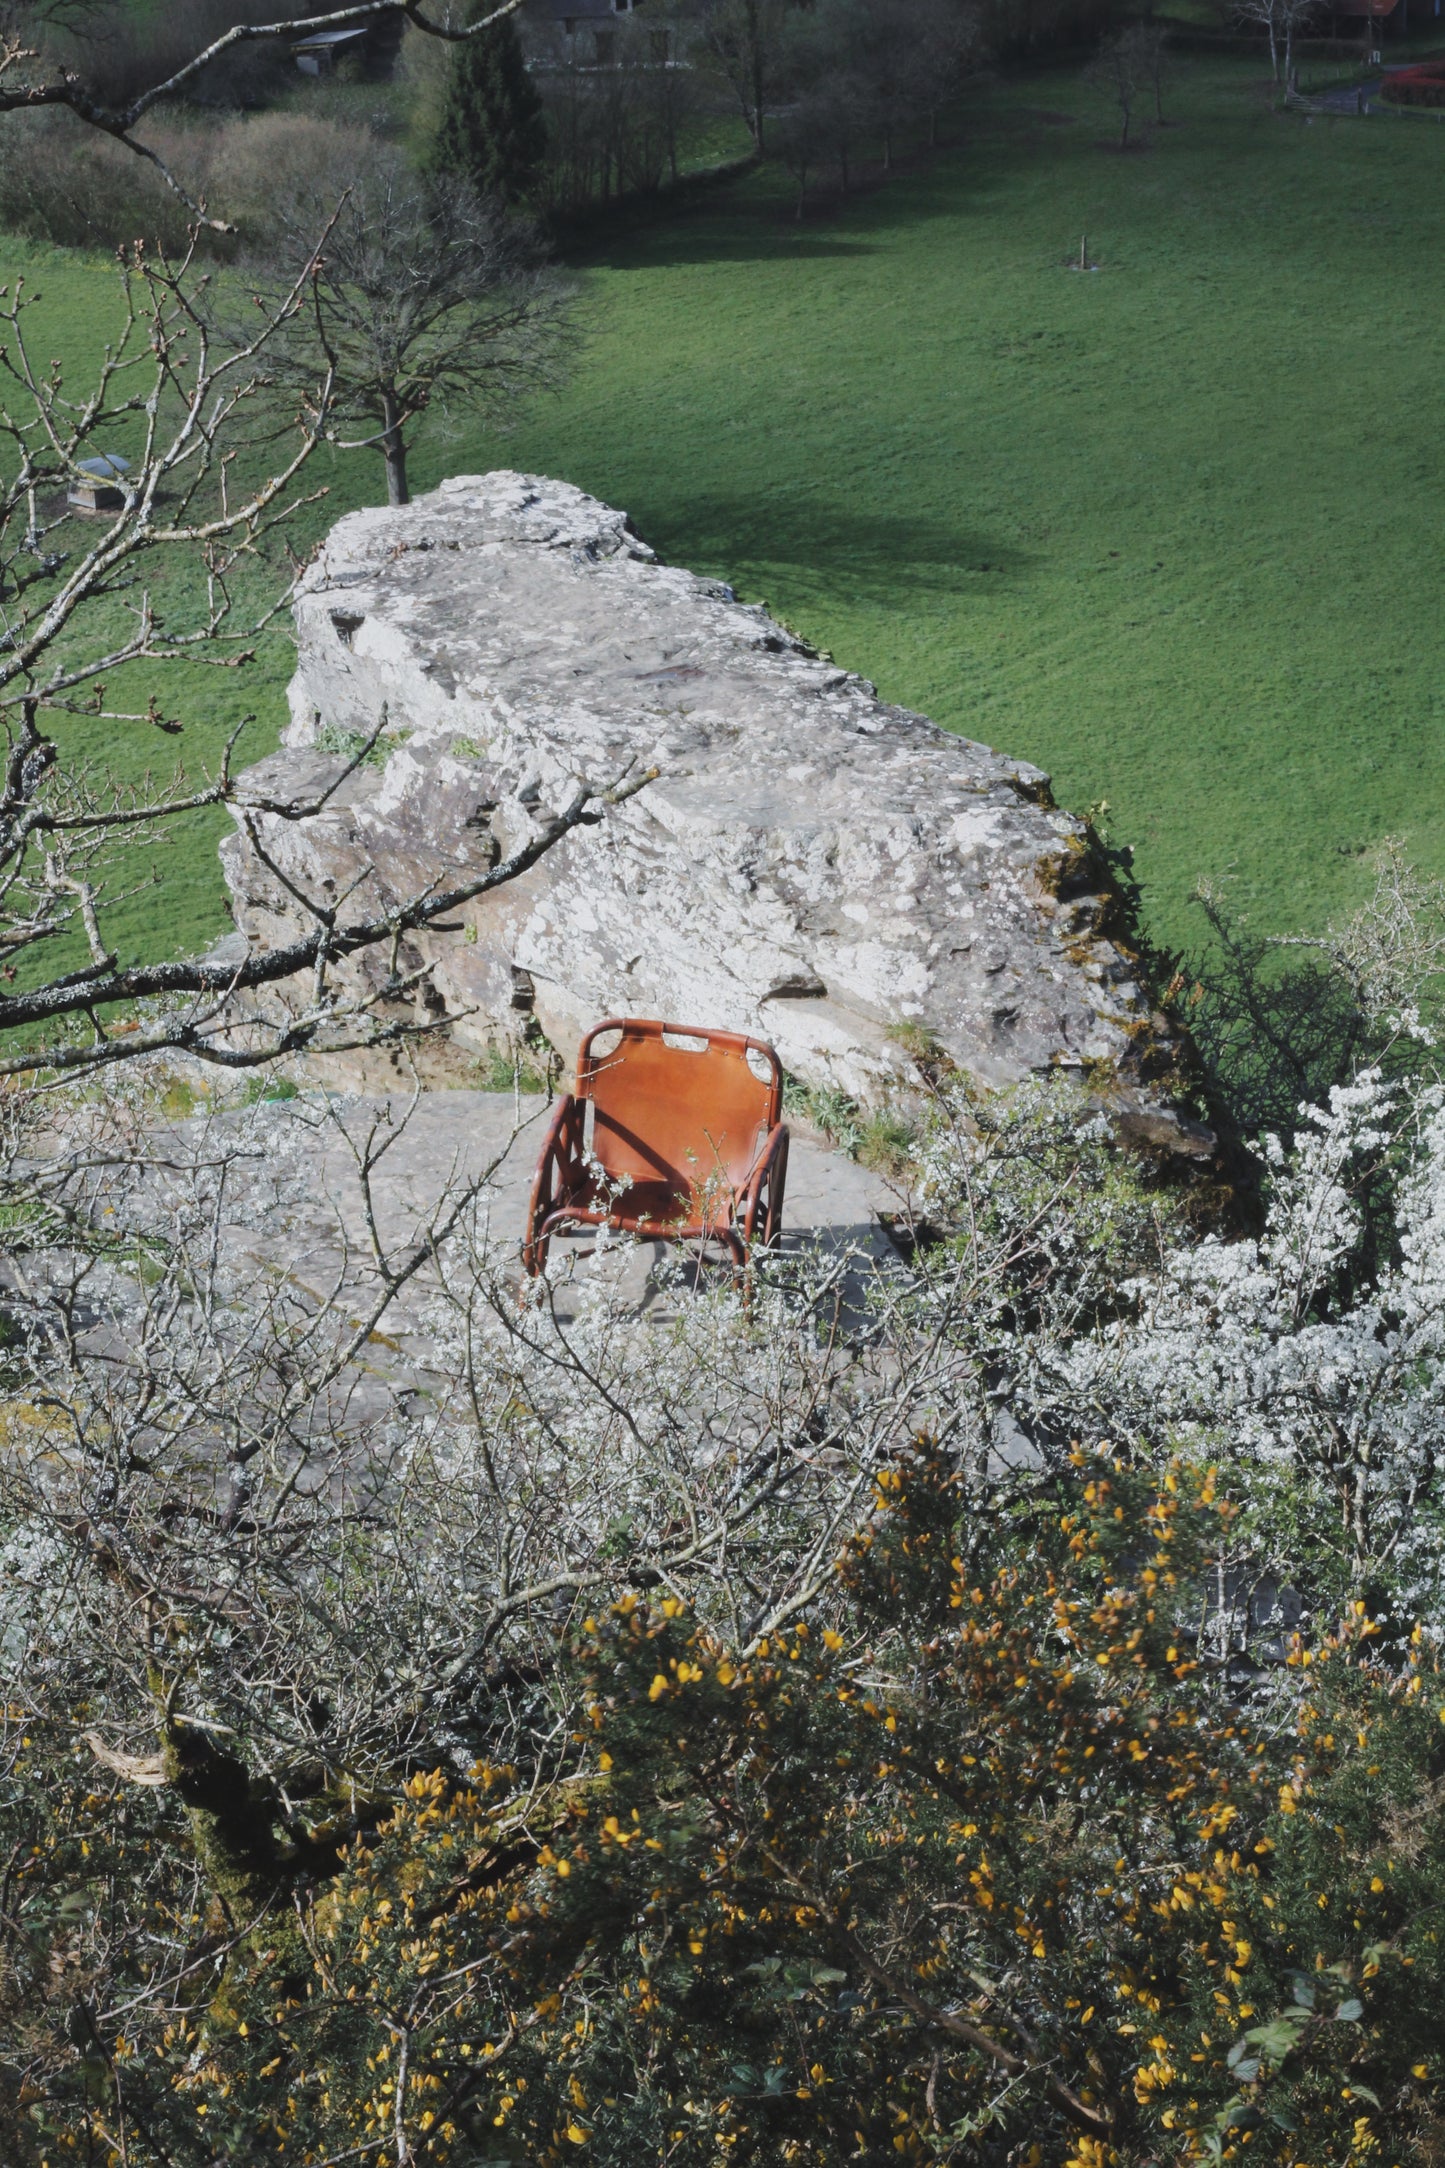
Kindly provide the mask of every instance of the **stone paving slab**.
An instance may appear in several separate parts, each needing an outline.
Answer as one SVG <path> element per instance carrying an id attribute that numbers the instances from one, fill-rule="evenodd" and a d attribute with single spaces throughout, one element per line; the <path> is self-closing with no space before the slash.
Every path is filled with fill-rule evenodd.
<path id="1" fill-rule="evenodd" d="M 489 1185 L 492 1229 L 499 1240 L 520 1243 L 536 1162 L 554 1103 L 539 1095 L 470 1090 L 423 1092 L 406 1121 L 409 1094 L 352 1096 L 337 1102 L 339 1121 L 358 1139 L 373 1121 L 393 1121 L 401 1133 L 383 1163 L 380 1188 L 399 1227 L 409 1215 L 425 1216 L 450 1184 L 477 1176 L 493 1161 L 499 1162 Z M 789 1236 L 857 1242 L 868 1248 L 884 1242 L 877 1214 L 897 1207 L 897 1199 L 881 1179 L 804 1130 L 792 1129 L 784 1222 Z M 351 1160 L 343 1142 L 333 1139 L 319 1164 L 319 1186 L 344 1190 Z"/>
<path id="2" fill-rule="evenodd" d="M 542 1096 L 446 1089 L 411 1095 L 306 1096 L 271 1108 L 278 1150 L 296 1146 L 315 1168 L 274 1210 L 254 1211 L 256 1188 L 269 1170 L 257 1167 L 245 1217 L 238 1212 L 234 1239 L 273 1269 L 280 1268 L 322 1300 L 344 1282 L 354 1303 L 363 1300 L 371 1278 L 368 1237 L 353 1153 L 394 1133 L 373 1180 L 378 1232 L 388 1246 L 416 1240 L 448 1192 L 493 1168 L 482 1197 L 482 1214 L 497 1258 L 521 1282 L 520 1250 L 532 1180 L 552 1106 Z M 783 1245 L 789 1250 L 808 1244 L 856 1251 L 875 1264 L 897 1257 L 878 1215 L 898 1208 L 899 1199 L 881 1179 L 805 1131 L 793 1130 L 785 1201 Z M 641 1242 L 609 1266 L 619 1292 L 648 1314 L 669 1315 L 678 1291 L 657 1278 L 668 1245 Z M 434 1291 L 425 1272 L 400 1303 L 394 1331 L 416 1361 L 425 1366 L 419 1314 Z M 591 1255 L 591 1237 L 554 1243 L 554 1260 Z M 580 1299 L 584 1276 L 561 1298 L 564 1311 Z"/>

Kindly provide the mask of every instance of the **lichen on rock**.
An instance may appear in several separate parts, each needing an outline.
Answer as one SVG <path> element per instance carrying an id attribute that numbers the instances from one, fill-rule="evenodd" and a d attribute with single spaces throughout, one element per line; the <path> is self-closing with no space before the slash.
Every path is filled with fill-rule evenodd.
<path id="1" fill-rule="evenodd" d="M 1111 901 L 1084 823 L 1054 807 L 1046 775 L 888 702 L 720 582 L 660 564 L 618 511 L 557 480 L 502 472 L 453 479 L 409 505 L 343 517 L 304 579 L 296 609 L 299 654 L 284 748 L 251 771 L 253 797 L 296 798 L 343 771 L 347 748 L 385 727 L 376 752 L 313 819 L 253 815 L 267 852 L 298 886 L 375 905 L 483 870 L 571 796 L 580 775 L 602 784 L 655 766 L 658 779 L 595 827 L 577 832 L 521 879 L 471 905 L 450 928 L 413 936 L 403 961 L 429 965 L 430 997 L 478 1047 L 516 1029 L 528 1009 L 564 1054 L 587 1025 L 611 1013 L 647 1014 L 763 1034 L 802 1081 L 877 1104 L 909 1071 L 898 1027 L 920 1029 L 979 1082 L 996 1086 L 1051 1067 L 1085 1078 L 1106 1068 L 1132 1093 L 1161 1047 L 1133 956 L 1105 931 Z M 222 847 L 240 929 L 256 944 L 296 929 L 297 907 L 239 832 Z M 374 985 L 388 961 L 373 954 L 345 967 Z"/>

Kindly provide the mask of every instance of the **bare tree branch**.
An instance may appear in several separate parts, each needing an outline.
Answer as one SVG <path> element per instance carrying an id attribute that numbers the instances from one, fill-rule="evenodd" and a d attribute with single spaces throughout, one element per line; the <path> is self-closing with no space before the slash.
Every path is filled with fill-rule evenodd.
<path id="1" fill-rule="evenodd" d="M 465 43 L 516 11 L 522 0 L 508 0 L 477 23 L 455 27 L 431 19 L 418 0 L 362 0 L 323 16 L 290 16 L 264 24 L 237 24 L 215 39 L 181 66 L 122 105 L 109 104 L 70 69 L 44 83 L 10 81 L 36 53 L 13 35 L 0 46 L 0 113 L 65 107 L 89 127 L 109 136 L 152 165 L 202 225 L 218 233 L 234 232 L 230 222 L 208 216 L 203 206 L 193 201 L 157 152 L 134 138 L 133 129 L 157 104 L 186 92 L 200 75 L 225 54 L 241 46 L 390 21 L 403 22 L 429 36 L 448 43 Z"/>
<path id="2" fill-rule="evenodd" d="M 336 962 L 394 936 L 433 924 L 463 904 L 517 879 L 577 828 L 600 822 L 604 807 L 621 805 L 657 778 L 657 769 L 607 789 L 583 783 L 567 807 L 511 856 L 468 883 L 409 901 L 382 915 L 338 925 L 334 907 L 315 903 L 310 906 L 319 923 L 313 934 L 235 965 L 197 959 L 120 969 L 107 951 L 90 969 L 32 992 L 0 997 L 0 1031 L 92 1012 L 103 1006 L 161 996 L 196 994 L 229 997 L 297 975 L 323 955 Z M 254 1066 L 256 1057 L 213 1046 L 215 1011 L 203 1018 L 168 1021 L 143 1032 L 127 1048 L 107 1050 L 58 1045 L 0 1059 L 0 1077 L 48 1069 L 63 1073 L 93 1068 L 109 1060 L 167 1048 L 195 1053 L 225 1066 Z M 309 1042 L 336 1011 L 329 1008 L 324 1016 L 294 1028 L 281 1052 L 296 1051 Z M 236 786 L 219 787 L 201 802 L 233 798 Z"/>

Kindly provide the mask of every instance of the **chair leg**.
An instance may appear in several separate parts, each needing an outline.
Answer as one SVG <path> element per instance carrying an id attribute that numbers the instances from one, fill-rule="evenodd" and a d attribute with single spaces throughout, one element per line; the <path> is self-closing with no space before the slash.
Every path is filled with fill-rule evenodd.
<path id="1" fill-rule="evenodd" d="M 524 1264 L 531 1277 L 539 1277 L 545 1268 L 554 1236 L 569 1226 L 575 1226 L 579 1223 L 572 1220 L 565 1207 L 550 1205 L 542 1216 L 537 1219 L 534 1232 L 529 1228 L 529 1237 L 523 1251 Z"/>
<path id="2" fill-rule="evenodd" d="M 531 1277 L 538 1277 L 544 1269 L 550 1247 L 551 1231 L 548 1222 L 553 1206 L 549 1183 L 545 1185 L 539 1180 L 529 1206 L 521 1253 L 524 1270 Z"/>
<path id="3" fill-rule="evenodd" d="M 575 1169 L 579 1154 L 581 1129 L 578 1102 L 570 1094 L 558 1102 L 538 1162 L 530 1197 L 522 1251 L 524 1270 L 534 1278 L 544 1269 L 550 1245 L 551 1227 L 557 1197 L 566 1193 L 568 1178 Z"/>
<path id="4" fill-rule="evenodd" d="M 769 1249 L 775 1246 L 781 1234 L 789 1149 L 789 1138 L 785 1133 L 780 1142 L 778 1151 L 768 1173 L 767 1188 L 767 1199 L 762 1238 L 763 1247 Z"/>
<path id="5" fill-rule="evenodd" d="M 749 1200 L 744 1220 L 744 1237 L 749 1247 L 773 1248 L 781 1232 L 789 1140 L 784 1130 L 757 1178 L 757 1185 Z"/>

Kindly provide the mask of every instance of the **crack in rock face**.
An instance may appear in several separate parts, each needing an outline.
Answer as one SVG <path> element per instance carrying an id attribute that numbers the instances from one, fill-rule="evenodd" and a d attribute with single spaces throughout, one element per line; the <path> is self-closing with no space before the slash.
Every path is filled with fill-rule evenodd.
<path id="1" fill-rule="evenodd" d="M 296 607 L 299 658 L 283 749 L 248 772 L 256 797 L 299 800 L 345 768 L 348 750 L 383 727 L 374 750 L 320 815 L 298 822 L 253 813 L 266 850 L 297 885 L 371 909 L 483 872 L 570 798 L 580 775 L 600 785 L 655 765 L 660 777 L 595 827 L 576 832 L 522 879 L 409 940 L 403 961 L 430 966 L 431 1002 L 478 1048 L 518 1030 L 520 985 L 547 1036 L 569 1057 L 587 1025 L 616 1012 L 747 1030 L 769 1039 L 797 1077 L 876 1105 L 911 1074 L 897 1031 L 925 1032 L 980 1083 L 997 1086 L 1049 1068 L 1110 1080 L 1125 1100 L 1161 1104 L 1144 1080 L 1172 1051 L 1127 951 L 1104 931 L 1115 902 L 1085 824 L 1053 807 L 1047 775 L 891 704 L 719 582 L 660 564 L 620 513 L 564 482 L 503 471 L 455 478 L 408 506 L 345 516 L 306 575 Z M 239 926 L 255 946 L 299 930 L 297 907 L 238 832 L 221 847 Z M 371 954 L 345 966 L 355 984 L 380 985 L 389 959 Z"/>

